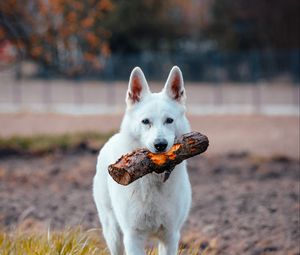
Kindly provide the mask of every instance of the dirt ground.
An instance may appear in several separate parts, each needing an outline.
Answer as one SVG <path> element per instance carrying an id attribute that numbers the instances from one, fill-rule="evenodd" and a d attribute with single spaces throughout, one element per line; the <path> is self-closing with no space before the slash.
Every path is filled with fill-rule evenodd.
<path id="1" fill-rule="evenodd" d="M 193 192 L 193 205 L 182 235 L 182 241 L 201 240 L 202 249 L 213 239 L 218 251 L 217 254 L 247 254 L 251 255 L 274 254 L 300 254 L 299 245 L 300 234 L 299 227 L 300 193 L 299 180 L 299 117 L 250 115 L 236 116 L 214 115 L 216 116 L 189 116 L 193 130 L 200 131 L 209 136 L 210 146 L 207 152 L 201 156 L 189 160 L 189 171 Z M 95 168 L 97 153 L 89 148 L 78 148 L 72 151 L 58 152 L 41 156 L 20 155 L 0 156 L 0 228 L 11 230 L 15 228 L 24 229 L 47 229 L 50 225 L 52 229 L 60 229 L 70 226 L 82 225 L 86 228 L 100 227 L 92 199 L 91 186 Z M 47 134 L 57 134 L 86 131 L 108 132 L 118 129 L 122 116 L 76 116 L 49 114 L 50 115 L 22 113 L 23 114 L 0 114 L 0 136 Z"/>
<path id="2" fill-rule="evenodd" d="M 246 153 L 218 156 L 204 155 L 189 160 L 189 170 L 193 193 L 193 205 L 182 235 L 183 242 L 188 242 L 192 240 L 201 240 L 201 247 L 205 246 L 210 240 L 214 240 L 219 254 L 247 254 L 251 255 L 266 254 L 299 254 L 299 246 L 298 242 L 300 237 L 299 227 L 299 161 L 281 157 L 267 158 L 250 156 Z M 86 150 L 78 150 L 73 152 L 61 153 L 56 153 L 39 157 L 33 156 L 4 157 L 0 159 L 0 228 L 9 229 L 47 229 L 49 225 L 54 229 L 62 229 L 68 226 L 82 225 L 86 228 L 100 227 L 92 197 L 91 188 L 92 178 L 94 174 L 97 153 Z"/>

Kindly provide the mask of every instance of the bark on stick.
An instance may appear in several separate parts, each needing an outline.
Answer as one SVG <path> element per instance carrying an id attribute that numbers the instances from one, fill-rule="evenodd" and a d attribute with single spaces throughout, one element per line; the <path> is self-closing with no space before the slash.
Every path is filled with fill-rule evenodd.
<path id="1" fill-rule="evenodd" d="M 123 185 L 127 185 L 147 174 L 154 172 L 159 174 L 166 172 L 165 177 L 166 180 L 177 164 L 181 163 L 184 160 L 199 154 L 205 152 L 209 144 L 208 138 L 200 133 L 196 132 L 190 132 L 179 137 L 169 151 L 162 153 L 153 153 L 146 149 L 138 149 L 121 157 L 115 164 L 109 165 L 108 169 L 109 173 L 116 182 Z"/>

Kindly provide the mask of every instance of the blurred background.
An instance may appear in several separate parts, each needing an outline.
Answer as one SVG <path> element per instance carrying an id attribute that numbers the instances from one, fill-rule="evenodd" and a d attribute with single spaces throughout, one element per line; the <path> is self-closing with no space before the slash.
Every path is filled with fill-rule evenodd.
<path id="1" fill-rule="evenodd" d="M 21 110 L 40 111 L 52 111 L 78 113 L 115 113 L 123 110 L 123 95 L 130 72 L 134 66 L 141 66 L 148 80 L 163 83 L 171 67 L 176 64 L 182 69 L 186 83 L 191 85 L 189 103 L 192 113 L 246 112 L 278 114 L 298 114 L 299 90 L 299 1 L 295 0 L 281 1 L 263 1 L 169 0 L 165 1 L 151 0 L 144 1 L 92 0 L 83 1 L 71 0 L 27 0 L 23 1 L 7 0 L 0 3 L 0 64 L 1 72 L 0 111 L 17 111 Z"/>
<path id="2" fill-rule="evenodd" d="M 210 148 L 203 156 L 190 161 L 190 170 L 194 196 L 192 211 L 185 228 L 182 243 L 188 246 L 189 242 L 198 240 L 200 253 L 209 250 L 210 254 L 299 254 L 299 172 L 299 138 L 300 26 L 300 0 L 223 0 L 130 0 L 1 0 L 0 5 L 0 182 L 0 229 L 9 230 L 16 228 L 27 229 L 36 226 L 42 229 L 50 224 L 55 229 L 78 225 L 88 228 L 99 226 L 91 194 L 91 185 L 98 150 L 109 136 L 118 130 L 125 107 L 125 96 L 130 72 L 136 65 L 141 67 L 153 91 L 160 91 L 172 66 L 177 64 L 183 72 L 187 94 L 187 111 L 193 129 L 207 134 L 210 139 Z"/>

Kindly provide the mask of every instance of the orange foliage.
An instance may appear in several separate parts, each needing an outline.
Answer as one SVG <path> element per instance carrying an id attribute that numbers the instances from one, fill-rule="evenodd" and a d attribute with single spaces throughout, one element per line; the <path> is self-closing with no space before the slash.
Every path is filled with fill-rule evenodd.
<path id="1" fill-rule="evenodd" d="M 39 1 L 38 4 L 39 13 L 42 15 L 47 15 L 47 14 L 49 10 L 48 6 L 45 2 L 41 1 Z"/>
<path id="2" fill-rule="evenodd" d="M 109 0 L 103 0 L 99 1 L 97 5 L 97 9 L 103 11 L 108 11 L 112 10 L 113 6 L 112 2 Z"/>
<path id="3" fill-rule="evenodd" d="M 89 44 L 93 47 L 97 46 L 99 40 L 98 39 L 96 35 L 91 32 L 88 32 L 86 35 L 86 39 Z"/>
<path id="4" fill-rule="evenodd" d="M 75 11 L 70 12 L 67 16 L 68 17 L 66 17 L 69 22 L 73 23 L 77 21 L 77 15 Z"/>
<path id="5" fill-rule="evenodd" d="M 83 6 L 82 2 L 75 1 L 73 4 L 73 7 L 78 10 L 83 10 Z"/>
<path id="6" fill-rule="evenodd" d="M 32 48 L 31 52 L 32 56 L 37 57 L 38 57 L 42 54 L 43 50 L 42 47 L 38 46 L 37 46 L 33 48 Z"/>
<path id="7" fill-rule="evenodd" d="M 85 53 L 84 55 L 84 59 L 87 61 L 93 61 L 95 57 L 93 54 L 89 53 Z"/>
<path id="8" fill-rule="evenodd" d="M 40 0 L 22 0 L 8 0 L 0 1 L 0 16 L 4 15 L 8 20 L 12 19 L 12 23 L 7 26 L 0 24 L 0 40 L 9 40 L 17 48 L 23 47 L 22 51 L 26 51 L 26 55 L 36 61 L 41 60 L 42 63 L 55 63 L 55 57 L 61 54 L 65 54 L 63 59 L 67 62 L 70 67 L 73 63 L 77 69 L 81 62 L 73 57 L 75 56 L 83 56 L 84 61 L 88 61 L 93 62 L 93 66 L 97 67 L 101 66 L 96 60 L 100 55 L 109 57 L 110 51 L 108 40 L 110 32 L 105 30 L 101 25 L 101 20 L 105 18 L 105 14 L 113 8 L 111 0 L 52 0 L 48 1 Z M 24 34 L 14 34 L 20 27 L 25 27 Z M 10 26 L 19 25 L 18 29 L 10 30 Z M 77 54 L 73 51 L 81 52 L 83 54 Z"/>
<path id="9" fill-rule="evenodd" d="M 94 19 L 90 17 L 88 17 L 83 20 L 82 21 L 82 26 L 85 28 L 90 28 L 94 23 Z"/>
<path id="10" fill-rule="evenodd" d="M 103 43 L 102 43 L 101 47 L 101 51 L 104 57 L 108 57 L 111 53 L 111 51 L 109 45 L 105 42 Z"/>
<path id="11" fill-rule="evenodd" d="M 54 13 L 61 13 L 63 8 L 63 4 L 61 0 L 51 0 L 51 7 Z"/>

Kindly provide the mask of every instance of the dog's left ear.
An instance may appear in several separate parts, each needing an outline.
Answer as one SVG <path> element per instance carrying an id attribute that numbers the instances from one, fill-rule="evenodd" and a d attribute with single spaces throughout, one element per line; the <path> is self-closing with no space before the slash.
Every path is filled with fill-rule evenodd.
<path id="1" fill-rule="evenodd" d="M 183 78 L 182 73 L 178 66 L 174 66 L 171 70 L 168 77 L 167 81 L 164 87 L 163 92 L 167 94 L 170 98 L 178 102 L 179 103 L 184 104 L 185 102 L 186 97 L 185 92 Z"/>

